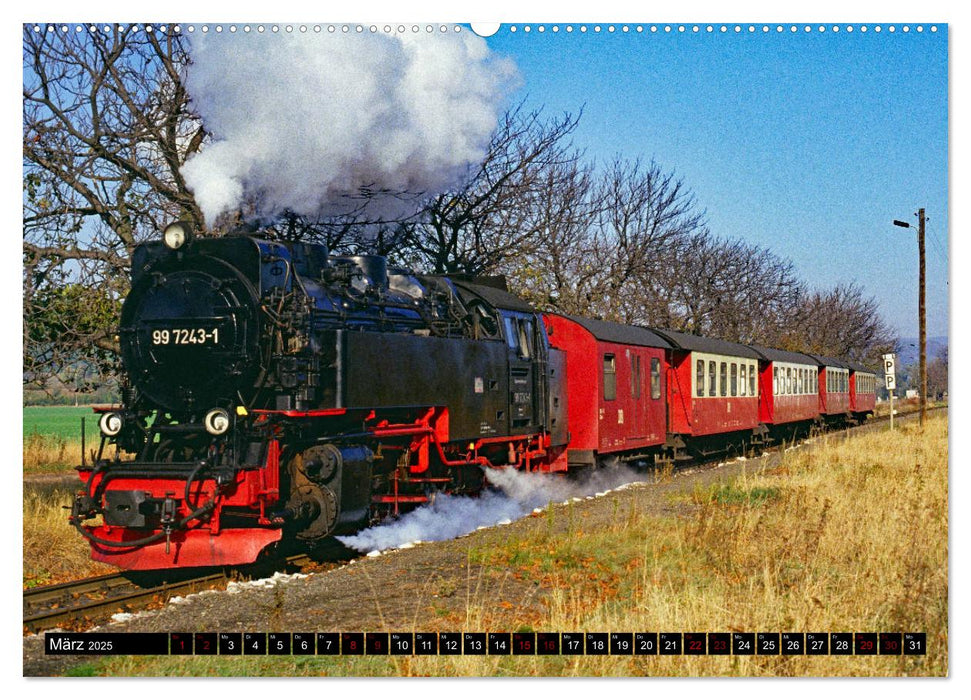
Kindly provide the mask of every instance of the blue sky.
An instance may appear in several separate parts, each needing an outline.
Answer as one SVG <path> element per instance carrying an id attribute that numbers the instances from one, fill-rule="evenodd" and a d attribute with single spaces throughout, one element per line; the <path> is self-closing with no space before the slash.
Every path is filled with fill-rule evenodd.
<path id="1" fill-rule="evenodd" d="M 927 208 L 928 335 L 947 334 L 947 250 L 948 124 L 947 25 L 924 24 L 921 32 L 871 24 L 865 34 L 858 23 L 820 32 L 818 23 L 807 33 L 805 27 L 748 31 L 748 23 L 722 33 L 717 25 L 665 32 L 663 24 L 638 34 L 633 23 L 627 33 L 588 23 L 586 33 L 553 29 L 506 25 L 486 40 L 494 51 L 514 59 L 523 80 L 513 99 L 554 112 L 585 110 L 575 140 L 592 158 L 605 159 L 617 154 L 655 158 L 665 169 L 677 171 L 696 195 L 714 233 L 759 244 L 793 260 L 802 279 L 819 288 L 855 280 L 880 301 L 885 319 L 903 336 L 917 336 L 917 232 L 892 226 L 893 218 L 912 220 L 919 206 Z"/>

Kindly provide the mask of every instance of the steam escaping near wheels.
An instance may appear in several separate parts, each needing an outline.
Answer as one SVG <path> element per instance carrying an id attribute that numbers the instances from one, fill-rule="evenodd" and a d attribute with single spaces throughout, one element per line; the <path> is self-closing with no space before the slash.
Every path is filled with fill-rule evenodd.
<path id="1" fill-rule="evenodd" d="M 417 541 L 442 541 L 457 538 L 481 528 L 512 522 L 529 514 L 535 509 L 574 498 L 584 498 L 628 484 L 646 481 L 651 477 L 617 464 L 616 460 L 611 460 L 606 466 L 578 479 L 535 472 L 525 472 L 512 469 L 484 469 L 491 488 L 478 497 L 439 495 L 429 503 L 398 518 L 361 531 L 355 535 L 336 537 L 344 545 L 361 552 L 370 552 L 398 548 Z"/>

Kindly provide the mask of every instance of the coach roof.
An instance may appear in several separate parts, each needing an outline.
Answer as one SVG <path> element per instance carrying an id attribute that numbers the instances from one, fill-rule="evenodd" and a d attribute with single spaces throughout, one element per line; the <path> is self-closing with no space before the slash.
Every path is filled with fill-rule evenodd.
<path id="1" fill-rule="evenodd" d="M 767 360 L 773 362 L 782 362 L 815 366 L 819 365 L 817 360 L 811 356 L 801 353 L 771 348 L 755 344 L 749 346 L 755 350 Z"/>
<path id="2" fill-rule="evenodd" d="M 671 343 L 652 330 L 644 327 L 626 325 L 614 322 L 584 318 L 562 314 L 556 314 L 575 322 L 593 335 L 598 340 L 623 344 L 662 348 L 672 348 Z"/>
<path id="3" fill-rule="evenodd" d="M 807 355 L 817 361 L 818 365 L 844 369 L 848 369 L 851 367 L 845 361 L 830 357 L 818 355 L 808 355 L 808 352 Z"/>
<path id="4" fill-rule="evenodd" d="M 859 363 L 853 362 L 846 362 L 845 364 L 847 367 L 855 372 L 863 372 L 873 374 L 877 374 L 877 371 L 867 367 Z"/>
<path id="5" fill-rule="evenodd" d="M 673 346 L 684 350 L 731 356 L 760 359 L 760 354 L 751 347 L 733 342 L 674 331 L 658 329 L 654 329 L 656 333 L 669 340 Z"/>

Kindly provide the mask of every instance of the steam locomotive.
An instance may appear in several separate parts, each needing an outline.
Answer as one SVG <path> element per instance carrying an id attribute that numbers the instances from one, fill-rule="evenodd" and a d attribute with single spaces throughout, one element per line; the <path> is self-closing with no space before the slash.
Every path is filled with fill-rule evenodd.
<path id="1" fill-rule="evenodd" d="M 823 422 L 862 420 L 872 412 L 875 388 L 872 372 L 840 361 L 601 321 L 540 313 L 506 290 L 503 279 L 419 274 L 389 266 L 382 256 L 333 256 L 323 246 L 247 235 L 202 239 L 183 221 L 166 227 L 161 240 L 138 245 L 133 254 L 131 291 L 123 305 L 118 335 L 126 378 L 121 407 L 100 410 L 101 443 L 94 464 L 78 467 L 84 488 L 74 501 L 70 521 L 91 544 L 93 558 L 133 570 L 245 564 L 279 543 L 316 543 L 429 501 L 439 492 L 476 493 L 483 488 L 484 466 L 562 473 L 594 467 L 605 455 L 638 462 L 669 462 L 770 441 Z"/>

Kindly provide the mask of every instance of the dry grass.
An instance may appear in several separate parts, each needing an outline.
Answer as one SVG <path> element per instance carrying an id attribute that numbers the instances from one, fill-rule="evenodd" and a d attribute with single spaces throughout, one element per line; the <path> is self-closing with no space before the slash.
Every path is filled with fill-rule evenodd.
<path id="1" fill-rule="evenodd" d="M 469 557 L 512 576 L 538 581 L 549 591 L 545 617 L 523 620 L 519 628 L 540 631 L 660 631 L 927 632 L 927 656 L 637 657 L 465 657 L 363 658 L 341 657 L 245 658 L 115 658 L 84 665 L 79 673 L 113 675 L 245 675 L 620 676 L 643 675 L 682 676 L 945 676 L 948 671 L 947 417 L 933 416 L 923 436 L 913 421 L 890 434 L 884 429 L 846 439 L 839 435 L 821 438 L 807 448 L 787 453 L 781 464 L 767 473 L 752 474 L 679 498 L 681 516 L 655 517 L 635 511 L 631 493 L 617 493 L 611 526 L 586 532 L 567 506 L 547 513 L 549 527 L 538 527 L 528 536 L 510 537 L 498 550 L 470 550 Z M 498 602 L 479 599 L 471 582 L 466 630 L 517 630 Z M 565 532 L 551 525 L 562 517 L 568 525 Z"/>
<path id="2" fill-rule="evenodd" d="M 111 572 L 117 569 L 90 560 L 90 549 L 87 543 L 67 521 L 69 511 L 63 506 L 70 506 L 73 500 L 73 493 L 63 489 L 41 491 L 25 486 L 23 501 L 24 530 L 23 535 L 24 556 L 23 569 L 23 584 L 25 588 L 43 585 Z"/>
<path id="3" fill-rule="evenodd" d="M 57 435 L 44 435 L 33 433 L 24 437 L 23 450 L 23 469 L 25 474 L 61 472 L 68 472 L 80 463 L 81 451 L 81 445 L 80 440 L 70 440 Z"/>

